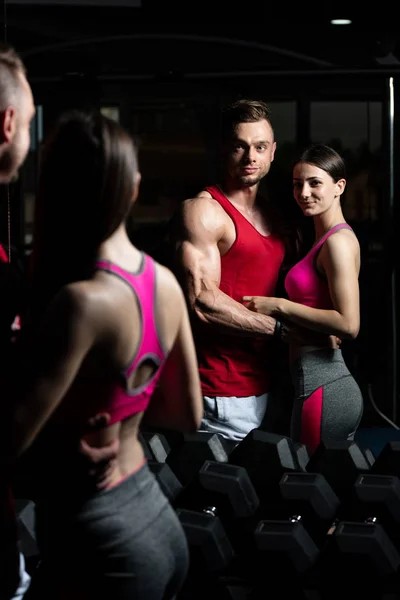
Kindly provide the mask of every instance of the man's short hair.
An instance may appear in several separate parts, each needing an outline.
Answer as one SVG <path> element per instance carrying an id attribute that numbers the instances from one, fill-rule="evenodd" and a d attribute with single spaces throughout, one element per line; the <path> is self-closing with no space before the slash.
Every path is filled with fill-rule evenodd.
<path id="1" fill-rule="evenodd" d="M 220 128 L 221 141 L 228 141 L 233 135 L 238 125 L 242 123 L 250 123 L 265 120 L 272 126 L 270 118 L 270 110 L 267 104 L 263 101 L 244 98 L 235 101 L 223 109 L 221 113 Z"/>
<path id="2" fill-rule="evenodd" d="M 17 96 L 21 85 L 20 78 L 21 75 L 26 75 L 26 69 L 22 60 L 13 47 L 6 44 L 0 44 L 0 111 L 4 111 L 8 106 L 17 102 Z"/>

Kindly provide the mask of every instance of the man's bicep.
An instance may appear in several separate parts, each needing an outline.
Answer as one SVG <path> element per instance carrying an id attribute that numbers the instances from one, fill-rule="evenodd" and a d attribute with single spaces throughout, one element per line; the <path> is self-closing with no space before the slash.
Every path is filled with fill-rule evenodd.
<path id="1" fill-rule="evenodd" d="M 202 291 L 218 287 L 220 282 L 221 266 L 220 253 L 216 242 L 200 243 L 196 244 L 190 241 L 185 241 L 181 244 L 180 251 L 180 258 L 183 270 L 185 290 L 188 294 L 192 301 L 199 297 Z"/>
<path id="2" fill-rule="evenodd" d="M 218 211 L 207 198 L 197 198 L 185 202 L 182 214 L 182 236 L 177 249 L 186 285 L 196 289 L 196 295 L 200 293 L 202 285 L 218 287 L 220 280 L 221 263 L 218 243 L 223 235 L 224 226 Z"/>

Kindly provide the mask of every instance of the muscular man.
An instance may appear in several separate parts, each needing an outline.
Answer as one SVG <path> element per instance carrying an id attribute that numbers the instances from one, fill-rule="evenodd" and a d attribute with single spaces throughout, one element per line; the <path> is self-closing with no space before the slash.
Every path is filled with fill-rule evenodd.
<path id="1" fill-rule="evenodd" d="M 201 429 L 219 433 L 228 439 L 241 440 L 253 429 L 260 427 L 266 412 L 271 375 L 271 357 L 274 352 L 274 335 L 277 331 L 277 324 L 274 318 L 249 311 L 241 300 L 252 290 L 264 290 L 265 295 L 274 295 L 279 274 L 285 255 L 285 244 L 281 229 L 266 201 L 259 194 L 260 182 L 269 172 L 276 148 L 276 144 L 268 107 L 264 102 L 244 99 L 236 102 L 223 111 L 221 123 L 222 155 L 224 159 L 224 174 L 222 183 L 203 189 L 196 197 L 183 202 L 179 220 L 178 265 L 191 312 L 204 400 L 204 416 Z"/>

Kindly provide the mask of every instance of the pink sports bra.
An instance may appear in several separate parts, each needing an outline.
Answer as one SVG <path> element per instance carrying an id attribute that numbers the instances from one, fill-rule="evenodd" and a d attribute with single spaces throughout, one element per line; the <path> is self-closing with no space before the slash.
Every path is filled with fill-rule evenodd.
<path id="1" fill-rule="evenodd" d="M 88 418 L 104 412 L 110 415 L 109 425 L 123 420 L 146 409 L 161 373 L 166 356 L 157 331 L 155 316 L 155 303 L 156 275 L 154 261 L 144 252 L 141 266 L 137 273 L 129 273 L 117 265 L 107 261 L 100 261 L 95 264 L 95 269 L 104 271 L 123 280 L 131 289 L 137 301 L 141 317 L 142 337 L 135 355 L 125 368 L 120 372 L 113 373 L 103 372 L 100 365 L 92 366 L 90 372 L 81 372 L 70 389 L 61 407 L 61 414 L 65 415 L 77 416 L 84 421 Z M 139 387 L 129 389 L 129 379 L 133 372 L 144 362 L 150 362 L 155 366 L 155 371 L 149 380 Z"/>
<path id="2" fill-rule="evenodd" d="M 315 308 L 328 309 L 332 308 L 332 303 L 327 282 L 317 270 L 316 265 L 316 259 L 320 249 L 328 237 L 341 229 L 353 229 L 346 223 L 339 223 L 327 232 L 311 249 L 305 257 L 291 268 L 287 274 L 285 280 L 285 288 L 291 301 Z"/>

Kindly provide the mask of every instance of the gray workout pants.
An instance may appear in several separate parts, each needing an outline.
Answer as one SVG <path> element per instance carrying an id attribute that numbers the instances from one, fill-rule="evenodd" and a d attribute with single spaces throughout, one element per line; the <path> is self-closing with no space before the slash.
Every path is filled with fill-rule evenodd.
<path id="1" fill-rule="evenodd" d="M 188 550 L 186 536 L 175 512 L 161 490 L 154 476 L 146 465 L 111 489 L 96 493 L 78 507 L 74 498 L 69 506 L 67 498 L 49 498 L 43 502 L 37 502 L 37 539 L 42 559 L 38 572 L 32 578 L 31 585 L 24 600 L 54 600 L 58 598 L 59 591 L 76 587 L 77 598 L 119 600 L 165 600 L 173 598 L 181 587 L 186 577 L 188 568 Z"/>
<path id="2" fill-rule="evenodd" d="M 306 353 L 291 365 L 291 374 L 295 393 L 291 425 L 291 436 L 294 441 L 306 444 L 312 452 L 322 440 L 352 440 L 362 418 L 363 410 L 363 399 L 361 391 L 357 383 L 345 364 L 341 350 L 325 348 Z"/>

